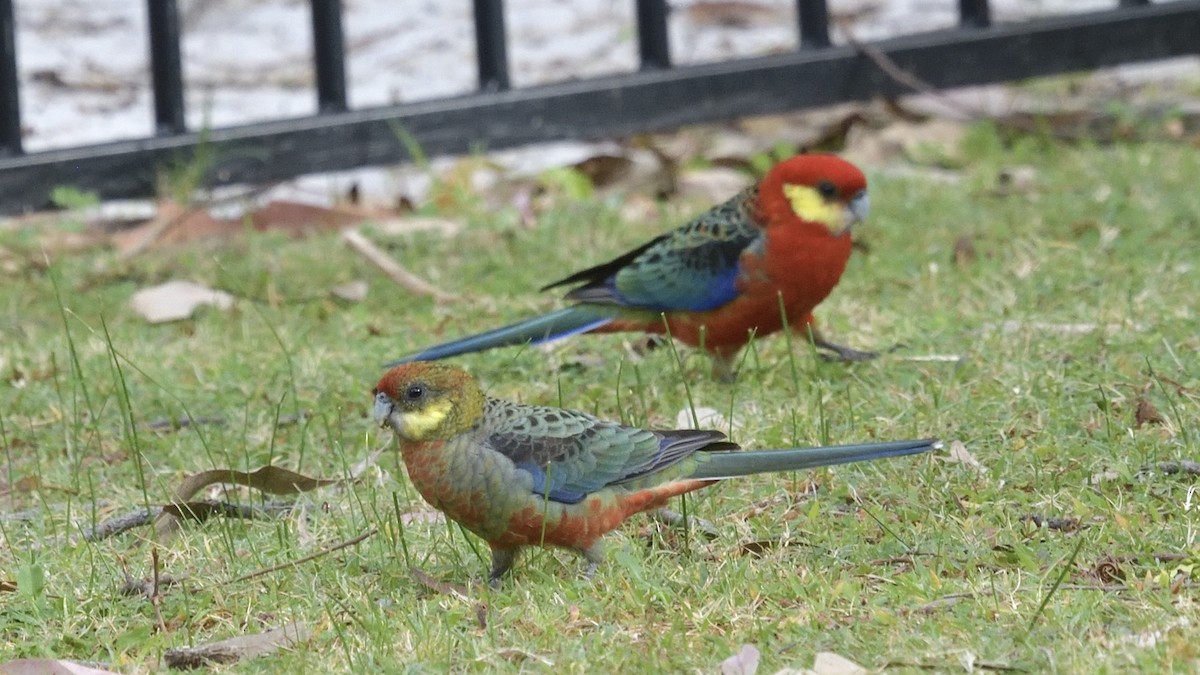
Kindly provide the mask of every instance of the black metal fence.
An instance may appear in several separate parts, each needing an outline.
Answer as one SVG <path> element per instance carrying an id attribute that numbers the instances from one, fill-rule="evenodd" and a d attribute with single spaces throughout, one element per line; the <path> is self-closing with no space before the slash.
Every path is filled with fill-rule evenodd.
<path id="1" fill-rule="evenodd" d="M 13 0 L 0 0 L 0 213 L 47 207 L 51 190 L 64 184 L 112 198 L 151 195 L 158 170 L 172 163 L 187 162 L 199 144 L 210 144 L 215 158 L 207 177 L 211 185 L 265 182 L 307 173 L 393 163 L 409 158 L 398 129 L 403 129 L 429 154 L 463 152 L 480 145 L 495 148 L 556 139 L 609 137 L 718 119 L 783 111 L 902 93 L 904 87 L 855 46 L 832 46 L 826 0 L 797 0 L 799 47 L 792 53 L 673 68 L 667 35 L 667 0 L 635 0 L 640 67 L 639 72 L 516 89 L 510 87 L 502 0 L 473 0 L 479 89 L 476 93 L 437 100 L 355 110 L 348 109 L 340 0 L 311 0 L 318 113 L 312 116 L 207 130 L 188 130 L 185 123 L 179 13 L 176 0 L 148 0 L 154 111 L 157 133 L 155 137 L 25 154 L 22 149 Z M 956 28 L 897 37 L 871 44 L 900 67 L 936 88 L 972 85 L 1200 53 L 1200 0 L 1115 0 L 1111 10 L 994 25 L 987 0 L 957 0 L 960 20 Z"/>

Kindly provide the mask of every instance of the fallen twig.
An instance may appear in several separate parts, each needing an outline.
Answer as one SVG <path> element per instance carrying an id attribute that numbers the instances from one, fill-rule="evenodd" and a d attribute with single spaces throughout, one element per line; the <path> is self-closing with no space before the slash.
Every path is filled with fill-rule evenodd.
<path id="1" fill-rule="evenodd" d="M 299 565 L 313 560 L 328 554 L 357 544 L 377 533 L 377 528 L 373 527 L 360 535 L 304 557 L 258 570 L 236 578 L 230 583 L 236 583 L 249 580 L 291 567 Z"/>
<path id="2" fill-rule="evenodd" d="M 403 288 L 415 294 L 432 297 L 439 302 L 450 302 L 458 300 L 458 297 L 436 287 L 407 270 L 357 230 L 349 229 L 342 232 L 342 238 L 351 249 L 358 253 Z"/>
<path id="3" fill-rule="evenodd" d="M 166 507 L 158 506 L 138 509 L 128 513 L 110 518 L 92 528 L 88 528 L 83 531 L 84 540 L 91 542 L 102 540 L 141 526 L 148 525 L 166 511 L 173 516 L 183 516 L 201 520 L 212 515 L 248 519 L 264 519 L 274 517 L 291 509 L 292 504 L 268 504 L 260 506 L 211 501 L 199 501 L 195 502 L 177 502 Z"/>
<path id="4" fill-rule="evenodd" d="M 93 527 L 83 530 L 84 541 L 92 542 L 99 541 L 148 524 L 161 513 L 163 507 L 155 506 L 148 508 L 138 509 L 132 512 L 110 518 Z"/>

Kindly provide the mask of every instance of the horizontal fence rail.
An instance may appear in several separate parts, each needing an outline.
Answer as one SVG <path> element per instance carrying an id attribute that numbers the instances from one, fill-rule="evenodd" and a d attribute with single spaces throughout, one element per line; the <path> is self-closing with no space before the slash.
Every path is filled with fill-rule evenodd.
<path id="1" fill-rule="evenodd" d="M 904 94 L 906 89 L 854 46 L 830 46 L 826 0 L 797 0 L 799 48 L 791 53 L 672 68 L 667 29 L 667 0 L 635 0 L 640 64 L 639 72 L 514 89 L 510 88 L 502 0 L 474 0 L 479 92 L 452 98 L 355 110 L 347 109 L 340 1 L 312 0 L 318 115 L 200 131 L 184 129 L 178 17 L 175 0 L 149 0 L 155 116 L 158 136 L 26 154 L 21 151 L 12 0 L 0 0 L 0 212 L 11 213 L 48 207 L 52 189 L 67 185 L 108 198 L 150 196 L 162 168 L 188 162 L 202 144 L 213 159 L 207 175 L 209 185 L 268 182 L 304 174 L 411 160 L 404 138 L 415 139 L 426 154 L 461 153 L 481 146 L 494 149 L 542 141 L 619 136 L 701 122 Z M 1200 0 L 1149 3 L 1144 0 L 1114 0 L 1114 9 L 1006 24 L 993 23 L 987 0 L 958 0 L 959 27 L 869 43 L 902 69 L 938 88 L 983 84 L 1200 53 Z"/>

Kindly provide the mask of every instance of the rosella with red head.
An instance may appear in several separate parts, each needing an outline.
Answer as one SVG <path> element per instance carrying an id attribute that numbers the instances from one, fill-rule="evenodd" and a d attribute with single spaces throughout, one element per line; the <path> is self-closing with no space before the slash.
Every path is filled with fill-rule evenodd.
<path id="1" fill-rule="evenodd" d="M 807 336 L 811 330 L 815 345 L 845 360 L 861 360 L 875 355 L 830 343 L 816 331 L 812 312 L 837 286 L 852 251 L 851 228 L 866 217 L 869 203 L 865 176 L 856 166 L 835 156 L 814 154 L 793 157 L 774 165 L 758 183 L 684 225 L 610 261 L 579 272 L 542 288 L 576 285 L 564 297 L 576 303 L 566 308 L 473 336 L 434 346 L 386 365 L 433 360 L 505 346 L 543 342 L 589 332 L 638 331 L 655 334 L 667 333 L 688 345 L 704 349 L 713 357 L 715 375 L 724 380 L 733 380 L 733 364 L 738 351 L 752 339 L 781 330 L 786 322 Z"/>

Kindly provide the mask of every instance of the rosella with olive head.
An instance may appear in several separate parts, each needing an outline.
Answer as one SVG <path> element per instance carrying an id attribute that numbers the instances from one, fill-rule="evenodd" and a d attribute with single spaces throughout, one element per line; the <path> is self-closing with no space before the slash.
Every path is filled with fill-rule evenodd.
<path id="1" fill-rule="evenodd" d="M 495 586 L 512 565 L 520 548 L 531 546 L 559 547 L 577 551 L 587 559 L 589 578 L 603 558 L 600 538 L 634 514 L 661 507 L 670 499 L 729 478 L 768 472 L 787 471 L 921 453 L 941 445 L 930 439 L 826 447 L 743 451 L 719 432 L 704 430 L 646 430 L 603 420 L 585 413 L 550 407 L 521 404 L 487 397 L 471 374 L 450 365 L 414 361 L 387 371 L 374 390 L 374 420 L 394 431 L 410 480 L 427 502 L 487 542 L 493 555 L 489 581 Z"/>
<path id="2" fill-rule="evenodd" d="M 852 251 L 851 229 L 869 213 L 865 175 L 854 165 L 833 155 L 798 155 L 774 165 L 758 183 L 682 226 L 619 257 L 547 285 L 542 290 L 576 284 L 564 297 L 575 305 L 497 329 L 428 348 L 386 365 L 433 360 L 505 346 L 544 342 L 587 332 L 640 331 L 653 334 L 665 334 L 712 355 L 715 375 L 725 381 L 733 380 L 735 356 L 751 339 L 781 330 L 787 322 L 820 347 L 845 360 L 863 360 L 876 355 L 830 343 L 816 331 L 812 310 L 829 295 L 840 280 Z"/>

